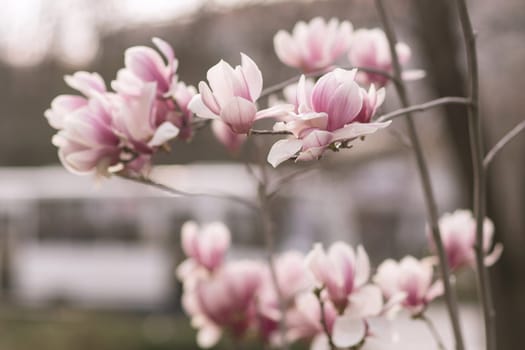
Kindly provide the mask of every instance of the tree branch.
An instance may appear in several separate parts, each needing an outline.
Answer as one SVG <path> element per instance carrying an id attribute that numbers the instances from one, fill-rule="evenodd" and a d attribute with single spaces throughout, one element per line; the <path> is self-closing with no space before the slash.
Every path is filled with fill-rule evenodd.
<path id="1" fill-rule="evenodd" d="M 228 200 L 241 204 L 253 210 L 258 210 L 258 207 L 252 202 L 240 197 L 233 195 L 229 194 L 209 193 L 197 193 L 182 191 L 154 181 L 148 178 L 144 177 L 137 177 L 128 175 L 124 173 L 117 173 L 116 176 L 129 181 L 149 186 L 171 194 L 176 196 L 197 197 L 209 197 Z"/>
<path id="2" fill-rule="evenodd" d="M 525 119 L 518 124 L 514 127 L 497 142 L 493 147 L 486 155 L 483 162 L 485 168 L 486 170 L 494 158 L 502 148 L 515 138 L 521 132 L 525 129 Z"/>
<path id="3" fill-rule="evenodd" d="M 474 247 L 476 258 L 476 263 L 478 279 L 478 290 L 483 310 L 485 332 L 486 346 L 488 350 L 493 350 L 496 346 L 495 314 L 492 299 L 488 270 L 484 263 L 484 259 L 485 255 L 483 247 L 483 224 L 485 216 L 486 196 L 485 188 L 486 182 L 485 169 L 483 165 L 483 146 L 481 124 L 479 113 L 479 78 L 475 35 L 470 18 L 467 5 L 465 0 L 456 0 L 465 45 L 467 60 L 469 89 L 469 93 L 472 103 L 468 109 L 469 130 L 473 169 L 474 176 L 473 181 L 473 199 L 474 213 L 476 220 L 476 242 Z"/>
<path id="4" fill-rule="evenodd" d="M 460 326 L 456 296 L 450 284 L 450 272 L 446 256 L 438 223 L 438 213 L 430 178 L 429 172 L 412 116 L 407 112 L 407 119 L 408 132 L 414 151 L 424 193 L 427 212 L 432 234 L 438 253 L 440 269 L 444 283 L 445 294 L 445 298 L 450 319 L 456 343 L 456 350 L 464 350 L 463 338 Z M 386 10 L 383 0 L 376 0 L 376 6 L 384 28 L 389 44 L 390 53 L 393 65 L 394 76 L 395 78 L 394 83 L 403 107 L 408 108 L 410 104 L 408 98 L 404 85 L 401 79 L 401 68 L 396 49 L 397 39 Z"/>

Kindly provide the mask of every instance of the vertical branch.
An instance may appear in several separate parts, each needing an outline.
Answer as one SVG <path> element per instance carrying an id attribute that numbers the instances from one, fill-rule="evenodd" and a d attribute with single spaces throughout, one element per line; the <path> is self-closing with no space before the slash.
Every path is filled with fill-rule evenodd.
<path id="1" fill-rule="evenodd" d="M 281 341 L 281 348 L 284 350 L 288 350 L 289 347 L 286 336 L 286 307 L 279 284 L 277 275 L 275 259 L 275 234 L 274 223 L 271 215 L 270 206 L 270 197 L 268 190 L 269 180 L 264 156 L 260 151 L 260 147 L 255 141 L 255 146 L 257 149 L 257 155 L 261 172 L 260 180 L 259 178 L 258 192 L 259 212 L 266 248 L 267 257 L 272 281 L 278 301 L 281 316 L 279 322 L 279 329 Z"/>
<path id="2" fill-rule="evenodd" d="M 421 180 L 429 223 L 438 254 L 440 270 L 444 284 L 446 302 L 450 320 L 455 339 L 457 350 L 464 350 L 464 343 L 459 320 L 457 300 L 455 293 L 450 284 L 450 272 L 438 224 L 438 211 L 431 183 L 430 176 L 419 138 L 411 114 L 408 112 L 406 117 L 409 137 L 413 146 L 415 157 Z M 376 5 L 380 17 L 384 27 L 389 44 L 391 57 L 393 66 L 394 84 L 402 105 L 405 108 L 410 105 L 407 93 L 401 77 L 401 68 L 396 50 L 397 39 L 385 7 L 382 0 L 376 0 Z"/>
<path id="3" fill-rule="evenodd" d="M 476 221 L 476 242 L 474 247 L 476 258 L 476 263 L 478 279 L 478 290 L 483 310 L 485 327 L 486 348 L 490 350 L 495 348 L 496 344 L 495 323 L 495 314 L 492 299 L 487 267 L 484 263 L 483 238 L 483 223 L 485 215 L 486 196 L 485 189 L 486 182 L 485 170 L 483 163 L 483 146 L 481 124 L 479 113 L 479 81 L 475 34 L 472 25 L 469 14 L 467 5 L 465 0 L 456 0 L 465 46 L 467 59 L 469 91 L 470 98 L 472 102 L 468 109 L 469 133 L 474 177 L 473 204 Z"/>

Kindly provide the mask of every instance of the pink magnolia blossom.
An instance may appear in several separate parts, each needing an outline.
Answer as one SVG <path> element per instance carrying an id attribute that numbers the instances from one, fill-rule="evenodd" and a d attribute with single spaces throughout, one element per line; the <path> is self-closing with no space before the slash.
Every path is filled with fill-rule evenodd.
<path id="1" fill-rule="evenodd" d="M 361 29 L 356 31 L 353 37 L 348 56 L 350 61 L 354 66 L 376 69 L 388 73 L 392 73 L 392 61 L 388 41 L 386 35 L 380 28 L 373 29 Z M 381 87 L 388 83 L 388 78 L 382 75 L 368 72 L 360 72 L 357 79 L 362 83 L 373 83 Z M 411 49 L 404 43 L 401 42 L 396 44 L 396 51 L 401 65 L 407 63 L 411 55 Z M 421 78 L 421 71 L 409 71 L 413 79 Z"/>
<path id="2" fill-rule="evenodd" d="M 59 95 L 52 101 L 50 109 L 46 110 L 44 114 L 51 126 L 56 129 L 62 129 L 64 126 L 64 120 L 67 115 L 76 110 L 87 105 L 89 98 L 106 93 L 106 88 L 105 83 L 101 76 L 97 73 L 92 73 L 81 71 L 75 73 L 72 75 L 66 75 L 64 79 L 65 79 L 67 85 L 83 94 L 85 96 L 73 95 Z"/>
<path id="3" fill-rule="evenodd" d="M 180 130 L 169 121 L 165 121 L 159 124 L 155 117 L 156 111 L 156 105 L 155 101 L 156 87 L 156 83 L 147 83 L 142 86 L 139 96 L 131 97 L 123 97 L 119 95 L 113 96 L 113 127 L 117 130 L 122 140 L 120 145 L 123 149 L 127 150 L 133 155 L 134 161 L 127 164 L 127 168 L 139 172 L 148 170 L 151 156 L 165 144 L 179 134 Z"/>
<path id="4" fill-rule="evenodd" d="M 59 158 L 66 168 L 72 172 L 82 174 L 95 172 L 99 175 L 108 175 L 111 168 L 124 169 L 140 172 L 147 171 L 151 156 L 164 144 L 178 135 L 179 129 L 167 121 L 159 125 L 155 121 L 155 83 L 145 83 L 136 97 L 123 97 L 117 94 L 106 92 L 103 80 L 96 74 L 80 72 L 66 78 L 67 83 L 82 92 L 85 96 L 68 96 L 63 99 L 59 97 L 53 101 L 52 106 L 45 114 L 51 125 L 59 130 L 53 138 L 53 144 L 59 148 Z"/>
<path id="5" fill-rule="evenodd" d="M 336 60 L 344 54 L 348 49 L 351 40 L 352 32 L 352 27 L 351 23 L 347 21 L 339 22 L 339 20 L 333 18 L 326 22 L 322 17 L 315 17 L 308 23 L 300 21 L 296 24 L 291 34 L 281 29 L 274 37 L 274 45 L 275 51 L 279 59 L 286 65 L 300 69 L 305 72 L 309 72 L 321 70 L 328 68 L 334 64 Z"/>
<path id="6" fill-rule="evenodd" d="M 206 348 L 213 346 L 220 338 L 223 331 L 227 331 L 232 337 L 242 338 L 250 328 L 254 327 L 257 319 L 257 295 L 261 280 L 262 266 L 254 261 L 237 261 L 228 264 L 208 278 L 199 279 L 193 288 L 185 289 L 185 293 L 194 293 L 185 304 L 191 306 L 187 311 L 191 313 L 193 325 L 199 328 L 197 339 L 199 346 Z"/>
<path id="7" fill-rule="evenodd" d="M 199 92 L 191 101 L 189 107 L 196 115 L 202 118 L 222 120 L 234 133 L 247 134 L 255 121 L 259 119 L 271 117 L 276 118 L 292 110 L 292 106 L 281 105 L 258 111 L 256 102 L 262 92 L 263 80 L 262 75 L 255 62 L 245 54 L 241 54 L 241 65 L 234 68 L 222 60 L 207 71 L 207 78 L 209 85 L 202 81 L 198 84 Z"/>
<path id="8" fill-rule="evenodd" d="M 401 301 L 401 306 L 407 309 L 414 315 L 421 313 L 432 300 L 443 294 L 443 286 L 441 280 L 433 282 L 433 259 L 426 259 L 418 260 L 410 256 L 406 256 L 399 262 L 389 259 L 385 261 L 380 265 L 374 278 L 374 282 L 380 287 L 384 297 L 388 300 L 397 299 Z"/>
<path id="9" fill-rule="evenodd" d="M 223 264 L 226 253 L 230 246 L 231 237 L 229 229 L 222 222 L 215 222 L 204 225 L 201 229 L 194 221 L 189 221 L 183 225 L 181 233 L 181 239 L 183 251 L 189 259 L 187 263 L 182 265 L 178 272 L 183 276 L 193 273 L 194 267 L 201 267 L 205 269 L 209 272 L 213 272 L 219 269 Z M 191 267 L 185 266 L 190 265 Z"/>
<path id="10" fill-rule="evenodd" d="M 76 174 L 86 174 L 94 172 L 98 175 L 106 175 L 108 168 L 120 162 L 120 157 L 121 151 L 119 146 L 120 140 L 111 127 L 111 113 L 100 96 L 92 99 L 84 106 L 73 109 L 66 114 L 59 117 L 55 114 L 56 118 L 51 123 L 60 128 L 57 134 L 53 136 L 52 141 L 58 149 L 59 158 L 66 169 Z"/>
<path id="11" fill-rule="evenodd" d="M 318 299 L 312 292 L 300 294 L 296 299 L 295 304 L 286 317 L 288 331 L 287 336 L 290 341 L 295 341 L 301 339 L 312 340 L 312 348 L 319 348 L 328 343 L 324 330 L 322 319 L 321 307 Z M 331 301 L 324 301 L 323 310 L 324 308 L 324 318 L 328 332 L 332 332 L 334 323 L 337 316 L 337 312 Z"/>
<path id="12" fill-rule="evenodd" d="M 178 63 L 171 46 L 166 42 L 158 38 L 154 38 L 153 42 L 161 54 L 151 48 L 144 46 L 137 46 L 127 49 L 125 53 L 125 68 L 118 71 L 116 80 L 111 83 L 112 88 L 122 96 L 136 97 L 141 94 L 146 84 L 155 83 L 156 90 L 155 97 L 155 111 L 153 123 L 159 125 L 167 121 L 176 126 L 181 130 L 179 137 L 183 139 L 188 139 L 192 136 L 191 121 L 193 114 L 188 108 L 189 101 L 196 93 L 195 88 L 178 81 L 176 74 Z"/>
<path id="13" fill-rule="evenodd" d="M 294 307 L 296 297 L 302 293 L 313 290 L 313 281 L 304 264 L 304 255 L 296 251 L 288 251 L 275 258 L 275 266 L 277 282 L 280 296 L 287 310 Z M 278 325 L 282 316 L 280 308 L 279 300 L 269 266 L 265 270 L 263 281 L 259 297 L 260 331 L 264 339 L 274 344 L 279 344 L 280 336 L 278 329 Z"/>
<path id="14" fill-rule="evenodd" d="M 381 88 L 378 92 L 372 86 L 369 92 L 362 90 L 354 80 L 357 70 L 350 70 L 337 69 L 322 76 L 311 89 L 306 84 L 305 77 L 301 76 L 297 89 L 297 113 L 292 120 L 277 123 L 273 129 L 290 131 L 296 137 L 277 141 L 272 147 L 268 155 L 268 160 L 274 167 L 293 157 L 298 161 L 307 161 L 320 158 L 327 148 L 350 142 L 355 139 L 373 133 L 377 130 L 388 126 L 391 122 L 375 123 L 369 122 L 372 116 L 384 99 L 384 92 Z"/>
<path id="15" fill-rule="evenodd" d="M 230 127 L 223 122 L 219 120 L 213 120 L 211 125 L 212 131 L 214 135 L 220 143 L 224 145 L 229 152 L 233 154 L 237 154 L 244 143 L 247 137 L 246 135 L 236 133 L 232 131 Z"/>
<path id="16" fill-rule="evenodd" d="M 439 223 L 442 239 L 449 265 L 452 270 L 456 270 L 464 266 L 475 266 L 475 257 L 474 246 L 476 239 L 476 222 L 470 210 L 456 210 L 453 214 L 447 213 L 440 218 Z M 494 264 L 501 255 L 503 248 L 501 244 L 496 244 L 491 253 L 491 249 L 494 232 L 494 226 L 492 222 L 489 218 L 485 218 L 483 225 L 483 249 L 486 255 L 485 260 L 485 264 L 490 265 Z M 434 243 L 430 248 L 435 249 Z"/>
<path id="17" fill-rule="evenodd" d="M 321 244 L 316 244 L 313 249 L 308 255 L 306 259 L 307 265 L 318 283 L 326 293 L 326 297 L 331 301 L 339 312 L 354 316 L 357 318 L 361 317 L 374 316 L 381 312 L 383 304 L 379 289 L 375 286 L 368 284 L 370 273 L 370 265 L 368 256 L 362 246 L 358 246 L 356 253 L 353 248 L 342 242 L 336 242 L 330 246 L 326 253 Z"/>

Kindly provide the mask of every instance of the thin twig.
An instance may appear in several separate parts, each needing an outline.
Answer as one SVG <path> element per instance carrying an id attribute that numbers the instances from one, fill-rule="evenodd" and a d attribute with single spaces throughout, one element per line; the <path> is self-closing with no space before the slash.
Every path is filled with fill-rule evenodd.
<path id="1" fill-rule="evenodd" d="M 488 350 L 493 350 L 496 346 L 496 339 L 495 316 L 487 267 L 484 262 L 485 255 L 483 247 L 483 223 L 485 215 L 486 195 L 485 188 L 486 184 L 485 169 L 483 165 L 483 145 L 481 125 L 481 120 L 479 114 L 479 78 L 475 35 L 470 18 L 467 5 L 465 0 L 456 0 L 464 40 L 467 59 L 469 91 L 469 95 L 472 102 L 468 109 L 468 114 L 470 141 L 474 176 L 473 181 L 473 199 L 474 213 L 476 220 L 476 242 L 474 247 L 476 258 L 476 264 L 478 279 L 478 290 L 483 310 L 485 332 L 486 346 Z"/>
<path id="2" fill-rule="evenodd" d="M 406 116 L 411 113 L 416 112 L 422 112 L 427 110 L 433 108 L 448 104 L 456 104 L 469 105 L 471 101 L 467 98 L 461 97 L 442 97 L 425 103 L 409 106 L 411 107 L 402 108 L 389 113 L 383 115 L 377 118 L 375 121 L 382 122 L 394 119 L 398 117 Z"/>
<path id="3" fill-rule="evenodd" d="M 408 132 L 413 148 L 421 179 L 428 217 L 434 242 L 435 242 L 438 253 L 440 269 L 444 283 L 445 294 L 445 298 L 450 319 L 455 339 L 457 350 L 464 350 L 464 345 L 463 338 L 460 326 L 456 296 L 450 284 L 449 276 L 450 272 L 442 240 L 438 223 L 438 212 L 430 177 L 426 161 L 415 125 L 409 112 L 406 118 L 408 128 Z M 394 83 L 403 107 L 407 108 L 410 105 L 406 91 L 401 79 L 401 68 L 396 49 L 397 40 L 396 35 L 387 13 L 383 0 L 376 0 L 376 6 L 380 15 L 389 44 L 390 53 L 392 61 L 395 80 Z"/>
<path id="4" fill-rule="evenodd" d="M 255 204 L 250 201 L 240 197 L 233 195 L 229 194 L 211 193 L 198 193 L 188 192 L 176 189 L 166 185 L 156 182 L 148 178 L 144 177 L 137 177 L 128 175 L 124 173 L 119 173 L 115 175 L 126 180 L 145 185 L 156 188 L 162 191 L 172 194 L 176 196 L 197 197 L 209 197 L 228 200 L 236 202 L 245 206 L 253 210 L 258 210 L 258 208 Z"/>
<path id="5" fill-rule="evenodd" d="M 323 288 L 317 288 L 314 292 L 315 295 L 318 300 L 320 308 L 320 321 L 324 332 L 327 337 L 329 345 L 331 350 L 335 350 L 337 348 L 336 347 L 333 341 L 330 331 L 329 331 L 325 313 L 324 302 L 321 295 L 322 289 Z"/>
<path id="6" fill-rule="evenodd" d="M 297 75 L 286 80 L 266 88 L 262 91 L 260 97 L 266 96 L 276 92 L 298 81 L 303 74 Z M 347 69 L 354 68 L 359 70 L 365 72 L 371 73 L 383 76 L 391 80 L 395 79 L 392 75 L 385 71 L 379 70 L 374 68 L 366 67 L 340 67 Z M 317 77 L 331 70 L 330 68 L 321 70 L 304 74 L 306 78 L 307 77 Z"/>
<path id="7" fill-rule="evenodd" d="M 515 138 L 521 132 L 525 130 L 525 120 L 523 120 L 513 128 L 498 141 L 486 155 L 483 162 L 485 168 L 486 170 L 494 158 L 502 148 Z"/>
<path id="8" fill-rule="evenodd" d="M 446 347 L 445 347 L 442 339 L 433 322 L 430 318 L 429 318 L 423 313 L 422 313 L 416 317 L 425 323 L 435 341 L 437 346 L 439 350 L 446 350 Z"/>
<path id="9" fill-rule="evenodd" d="M 314 171 L 319 169 L 319 166 L 317 162 L 314 166 L 307 169 L 301 169 L 283 176 L 283 177 L 276 181 L 276 183 L 273 187 L 275 189 L 267 194 L 270 199 L 274 197 L 282 187 L 283 186 L 292 180 L 297 178 L 298 177 L 307 175 Z"/>
<path id="10" fill-rule="evenodd" d="M 278 301 L 280 313 L 279 326 L 279 330 L 281 341 L 281 349 L 288 350 L 289 346 L 287 339 L 286 318 L 286 307 L 282 292 L 279 283 L 275 258 L 275 229 L 273 220 L 271 214 L 268 192 L 269 175 L 267 174 L 266 161 L 263 153 L 261 151 L 256 139 L 254 143 L 257 150 L 257 156 L 259 163 L 261 176 L 259 180 L 258 193 L 259 206 L 258 207 L 266 248 L 267 258 L 270 270 L 271 279 Z"/>
<path id="11" fill-rule="evenodd" d="M 435 99 L 421 104 L 414 105 L 396 110 L 386 114 L 380 116 L 375 119 L 375 121 L 380 122 L 388 121 L 400 117 L 406 117 L 409 113 L 416 112 L 423 112 L 429 109 L 435 108 L 443 105 L 452 104 L 459 104 L 468 106 L 471 102 L 469 98 L 461 97 L 450 96 Z M 291 135 L 292 133 L 286 130 L 259 130 L 253 129 L 249 131 L 249 135 Z"/>
<path id="12" fill-rule="evenodd" d="M 252 129 L 249 131 L 249 135 L 289 135 L 293 134 L 289 131 L 285 130 L 258 130 Z"/>

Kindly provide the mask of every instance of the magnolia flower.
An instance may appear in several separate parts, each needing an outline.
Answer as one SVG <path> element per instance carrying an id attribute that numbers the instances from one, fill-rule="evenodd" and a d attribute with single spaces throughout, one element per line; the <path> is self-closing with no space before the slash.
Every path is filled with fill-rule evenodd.
<path id="1" fill-rule="evenodd" d="M 234 154 L 238 153 L 239 150 L 245 141 L 246 139 L 246 135 L 236 133 L 232 131 L 230 127 L 223 122 L 219 120 L 213 120 L 211 125 L 212 131 L 214 135 L 221 144 L 223 144 L 230 153 Z"/>
<path id="2" fill-rule="evenodd" d="M 322 321 L 326 322 L 326 327 L 331 334 L 334 323 L 337 316 L 337 312 L 333 305 L 330 301 L 324 301 L 323 304 L 324 317 L 322 317 L 321 308 L 318 298 L 312 293 L 303 293 L 296 298 L 295 305 L 287 315 L 286 319 L 287 323 L 287 336 L 290 341 L 294 341 L 302 339 L 312 340 L 312 349 L 321 347 L 328 343 L 325 333 Z"/>
<path id="3" fill-rule="evenodd" d="M 178 62 L 170 45 L 164 41 L 156 37 L 152 41 L 164 57 L 153 49 L 145 46 L 136 46 L 127 49 L 125 53 L 125 68 L 118 71 L 116 80 L 111 83 L 112 88 L 121 94 L 135 96 L 139 94 L 141 89 L 145 83 L 156 82 L 156 96 L 163 98 L 171 97 L 177 78 L 175 74 L 178 66 Z"/>
<path id="4" fill-rule="evenodd" d="M 191 123 L 193 119 L 193 112 L 189 108 L 189 104 L 191 100 L 197 93 L 196 88 L 183 82 L 178 82 L 174 87 L 171 96 L 175 102 L 175 112 L 170 113 L 168 118 L 174 125 L 180 129 L 180 133 L 178 137 L 184 140 L 189 140 L 193 135 L 193 129 Z"/>
<path id="5" fill-rule="evenodd" d="M 194 293 L 193 306 L 187 311 L 192 312 L 192 322 L 195 327 L 199 328 L 197 340 L 199 346 L 205 348 L 215 345 L 222 335 L 223 330 L 237 338 L 242 338 L 247 330 L 251 328 L 256 320 L 256 299 L 261 280 L 262 265 L 252 261 L 238 261 L 226 265 L 214 275 L 207 279 L 201 279 L 197 281 L 193 289 L 185 290 L 185 293 Z"/>
<path id="6" fill-rule="evenodd" d="M 313 290 L 313 281 L 304 264 L 304 254 L 294 251 L 289 251 L 282 254 L 275 259 L 275 269 L 277 282 L 279 290 L 279 294 L 284 304 L 286 310 L 295 307 L 296 297 L 302 293 Z M 259 295 L 259 331 L 263 339 L 275 345 L 281 344 L 281 335 L 278 331 L 278 326 L 282 316 L 278 297 L 274 282 L 268 265 L 264 272 L 261 289 Z"/>
<path id="7" fill-rule="evenodd" d="M 64 120 L 67 115 L 87 105 L 89 98 L 103 94 L 106 92 L 106 87 L 104 81 L 98 73 L 92 73 L 81 71 L 75 73 L 72 75 L 66 75 L 64 79 L 67 85 L 82 93 L 85 96 L 71 95 L 60 95 L 53 99 L 50 109 L 46 110 L 44 114 L 51 126 L 56 129 L 63 129 L 64 125 Z"/>
<path id="8" fill-rule="evenodd" d="M 85 104 L 71 109 L 67 114 L 61 115 L 53 105 L 54 112 L 47 113 L 48 119 L 53 126 L 60 128 L 57 134 L 53 136 L 52 142 L 58 149 L 59 159 L 66 169 L 76 174 L 86 174 L 94 172 L 99 175 L 107 175 L 107 168 L 120 162 L 120 139 L 111 128 L 111 113 L 106 104 L 103 96 L 97 96 Z M 48 114 L 53 114 L 52 118 Z"/>
<path id="9" fill-rule="evenodd" d="M 370 68 L 388 73 L 392 73 L 393 68 L 389 45 L 386 35 L 380 28 L 373 29 L 360 29 L 355 32 L 352 40 L 348 56 L 349 60 L 354 66 Z M 365 72 L 358 73 L 358 80 L 363 83 L 374 83 L 381 87 L 388 83 L 388 78 L 380 74 Z M 396 51 L 401 65 L 407 63 L 411 55 L 411 49 L 404 43 L 401 42 L 396 44 Z M 421 71 L 406 71 L 402 77 L 412 79 L 419 79 L 425 74 Z"/>
<path id="10" fill-rule="evenodd" d="M 455 270 L 467 265 L 471 266 L 475 266 L 475 256 L 474 247 L 476 240 L 476 221 L 470 210 L 457 210 L 451 214 L 448 213 L 442 216 L 439 221 L 439 226 L 444 247 L 449 265 L 451 270 Z M 483 249 L 485 253 L 485 264 L 489 266 L 495 263 L 499 258 L 504 247 L 500 244 L 496 244 L 491 252 L 494 230 L 494 226 L 492 222 L 489 218 L 485 218 L 483 222 Z M 435 250 L 434 244 L 431 244 L 431 248 Z"/>
<path id="11" fill-rule="evenodd" d="M 233 132 L 243 134 L 248 133 L 255 121 L 259 119 L 271 117 L 277 118 L 292 110 L 292 106 L 282 105 L 258 111 L 256 102 L 261 93 L 263 84 L 262 74 L 253 60 L 246 55 L 241 53 L 241 65 L 234 68 L 222 60 L 207 71 L 207 78 L 209 85 L 202 81 L 198 84 L 199 92 L 191 101 L 189 107 L 196 115 L 203 118 L 220 120 L 230 127 Z"/>
<path id="12" fill-rule="evenodd" d="M 375 123 L 369 122 L 372 115 L 383 101 L 384 97 L 384 90 L 377 91 L 372 87 L 368 93 L 361 89 L 354 80 L 357 70 L 350 70 L 337 69 L 322 76 L 311 90 L 306 84 L 304 75 L 300 79 L 297 89 L 297 108 L 298 112 L 292 120 L 277 123 L 274 129 L 279 130 L 285 130 L 290 132 L 296 137 L 278 141 L 273 145 L 268 155 L 268 160 L 274 167 L 291 158 L 302 161 L 307 161 L 317 159 L 324 153 L 326 149 L 332 146 L 337 148 L 357 138 L 370 134 L 389 125 L 391 122 Z"/>
<path id="13" fill-rule="evenodd" d="M 326 253 L 321 244 L 316 244 L 313 249 L 306 258 L 307 265 L 318 283 L 323 289 L 327 297 L 333 304 L 339 312 L 354 316 L 357 318 L 361 317 L 374 316 L 380 313 L 383 305 L 380 291 L 377 287 L 367 284 L 370 274 L 370 265 L 368 256 L 362 246 L 358 246 L 356 253 L 353 248 L 342 242 L 335 242 Z"/>
<path id="14" fill-rule="evenodd" d="M 180 130 L 169 121 L 165 121 L 160 124 L 158 124 L 155 118 L 156 110 L 155 98 L 156 90 L 156 83 L 147 83 L 142 86 L 139 96 L 133 97 L 114 96 L 113 101 L 114 106 L 113 113 L 113 126 L 118 131 L 121 138 L 121 147 L 129 151 L 133 156 L 136 162 L 127 164 L 127 167 L 137 171 L 147 170 L 151 156 L 162 146 L 179 134 Z"/>
<path id="15" fill-rule="evenodd" d="M 192 136 L 191 121 L 193 114 L 188 108 L 189 101 L 196 93 L 195 88 L 178 81 L 176 74 L 178 63 L 171 46 L 166 42 L 158 38 L 154 38 L 153 42 L 162 55 L 153 49 L 145 46 L 139 46 L 128 48 L 125 53 L 125 68 L 118 71 L 116 80 L 111 83 L 112 88 L 122 96 L 136 97 L 140 96 L 146 84 L 155 83 L 155 111 L 152 122 L 157 125 L 168 121 L 174 125 L 181 131 L 179 137 L 183 139 L 188 139 Z"/>
<path id="16" fill-rule="evenodd" d="M 384 296 L 388 300 L 399 299 L 401 306 L 409 310 L 413 316 L 420 314 L 433 299 L 443 294 L 443 287 L 441 279 L 433 283 L 433 259 L 426 259 L 418 260 L 410 256 L 405 256 L 399 263 L 393 260 L 389 259 L 385 261 L 380 265 L 374 278 L 374 282 L 379 286 Z"/>
<path id="17" fill-rule="evenodd" d="M 291 35 L 287 32 L 281 29 L 274 37 L 274 48 L 279 59 L 285 64 L 292 67 L 298 68 L 305 72 L 309 72 L 326 69 L 335 63 L 335 61 L 347 51 L 351 40 L 352 30 L 352 26 L 350 22 L 344 21 L 340 23 L 337 19 L 333 18 L 327 22 L 322 17 L 316 17 L 307 24 L 301 21 L 296 24 Z"/>
<path id="18" fill-rule="evenodd" d="M 230 245 L 230 232 L 226 226 L 220 222 L 215 222 L 204 225 L 201 229 L 194 221 L 189 221 L 182 226 L 181 235 L 181 239 L 183 251 L 189 259 L 178 268 L 178 273 L 182 280 L 187 276 L 191 275 L 197 267 L 201 267 L 209 272 L 213 272 L 219 269 L 223 264 L 225 255 Z"/>

